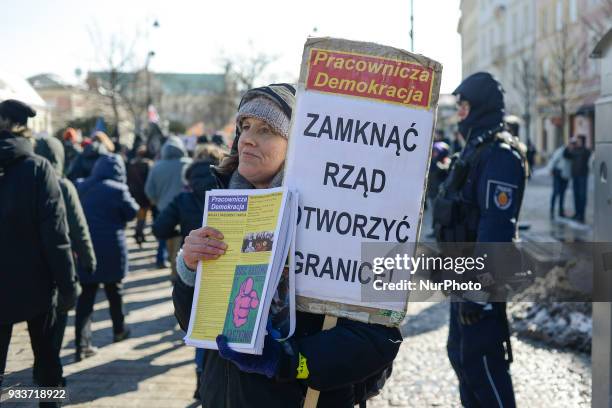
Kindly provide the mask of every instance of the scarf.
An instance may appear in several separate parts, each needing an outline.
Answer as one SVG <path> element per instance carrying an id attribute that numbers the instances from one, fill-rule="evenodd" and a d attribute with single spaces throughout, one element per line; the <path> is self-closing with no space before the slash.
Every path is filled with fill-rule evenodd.
<path id="1" fill-rule="evenodd" d="M 231 189 L 255 189 L 255 187 L 239 173 L 237 169 L 232 173 L 229 183 L 228 188 Z M 283 179 L 284 173 L 284 168 L 280 168 L 282 169 L 275 175 L 270 184 L 269 188 L 273 188 L 282 186 Z"/>

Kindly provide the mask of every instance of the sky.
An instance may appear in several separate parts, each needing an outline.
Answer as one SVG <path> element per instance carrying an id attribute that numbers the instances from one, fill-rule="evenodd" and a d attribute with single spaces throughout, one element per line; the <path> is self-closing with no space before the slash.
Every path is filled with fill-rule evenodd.
<path id="1" fill-rule="evenodd" d="M 73 83 L 77 82 L 76 69 L 84 73 L 90 70 L 103 69 L 107 66 L 100 60 L 107 53 L 98 51 L 110 44 L 113 37 L 125 44 L 134 44 L 135 56 L 130 68 L 143 68 L 148 51 L 156 52 L 149 65 L 151 70 L 159 72 L 222 73 L 222 62 L 225 57 L 239 59 L 262 53 L 276 57 L 263 78 L 278 81 L 297 80 L 304 42 L 308 36 L 327 36 L 374 42 L 410 50 L 410 0 L 308 0 L 304 1 L 278 0 L 171 0 L 104 0 L 77 1 L 71 0 L 0 0 L 3 4 L 3 21 L 0 25 L 0 49 L 4 52 L 0 62 L 0 70 L 25 78 L 40 73 L 54 73 Z M 414 50 L 443 64 L 442 93 L 451 92 L 461 80 L 461 51 L 457 25 L 460 14 L 458 0 L 414 0 L 415 31 Z M 98 46 L 93 46 L 92 35 L 101 39 Z M 159 22 L 159 28 L 152 27 L 155 20 Z"/>

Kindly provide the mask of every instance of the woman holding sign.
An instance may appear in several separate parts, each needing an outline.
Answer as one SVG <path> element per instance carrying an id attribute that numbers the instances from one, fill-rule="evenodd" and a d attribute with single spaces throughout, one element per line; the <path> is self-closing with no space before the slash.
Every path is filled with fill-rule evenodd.
<path id="1" fill-rule="evenodd" d="M 204 407 L 302 407 L 308 386 L 321 391 L 318 407 L 351 407 L 365 400 L 372 384 L 389 375 L 391 363 L 397 354 L 402 337 L 397 329 L 338 318 L 337 327 L 321 332 L 324 316 L 298 312 L 295 333 L 288 341 L 279 342 L 266 335 L 263 355 L 246 355 L 230 349 L 224 336 L 218 336 L 217 341 L 219 351 L 206 352 L 206 362 L 200 392 Z M 281 186 L 289 133 L 292 109 L 295 103 L 295 88 L 286 84 L 275 84 L 248 91 L 241 101 L 236 121 L 237 129 L 231 153 L 216 169 L 219 187 L 234 189 L 269 188 Z M 196 277 L 195 270 L 200 259 L 215 259 L 224 255 L 226 247 L 221 232 L 206 226 L 190 232 L 177 259 L 178 279 L 173 294 L 176 316 L 183 330 L 188 328 Z"/>

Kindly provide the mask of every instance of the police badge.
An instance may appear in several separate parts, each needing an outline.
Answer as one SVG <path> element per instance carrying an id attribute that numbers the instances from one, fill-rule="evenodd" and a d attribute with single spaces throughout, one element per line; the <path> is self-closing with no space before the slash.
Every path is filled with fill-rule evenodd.
<path id="1" fill-rule="evenodd" d="M 490 179 L 488 189 L 490 193 L 489 197 L 492 199 L 493 203 L 497 208 L 501 210 L 505 210 L 511 207 L 513 200 L 513 192 L 516 188 L 516 186 L 506 183 L 495 181 Z M 487 201 L 487 208 L 489 203 Z"/>

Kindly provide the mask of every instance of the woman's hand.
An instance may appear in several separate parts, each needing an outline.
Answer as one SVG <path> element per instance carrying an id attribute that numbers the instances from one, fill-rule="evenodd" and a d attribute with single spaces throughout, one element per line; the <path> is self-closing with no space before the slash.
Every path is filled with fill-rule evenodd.
<path id="1" fill-rule="evenodd" d="M 225 252 L 227 245 L 222 241 L 224 237 L 222 233 L 215 229 L 210 227 L 204 227 L 191 231 L 186 238 L 183 247 L 183 255 L 186 266 L 193 271 L 197 268 L 198 261 L 202 259 L 211 260 L 216 259 Z"/>

